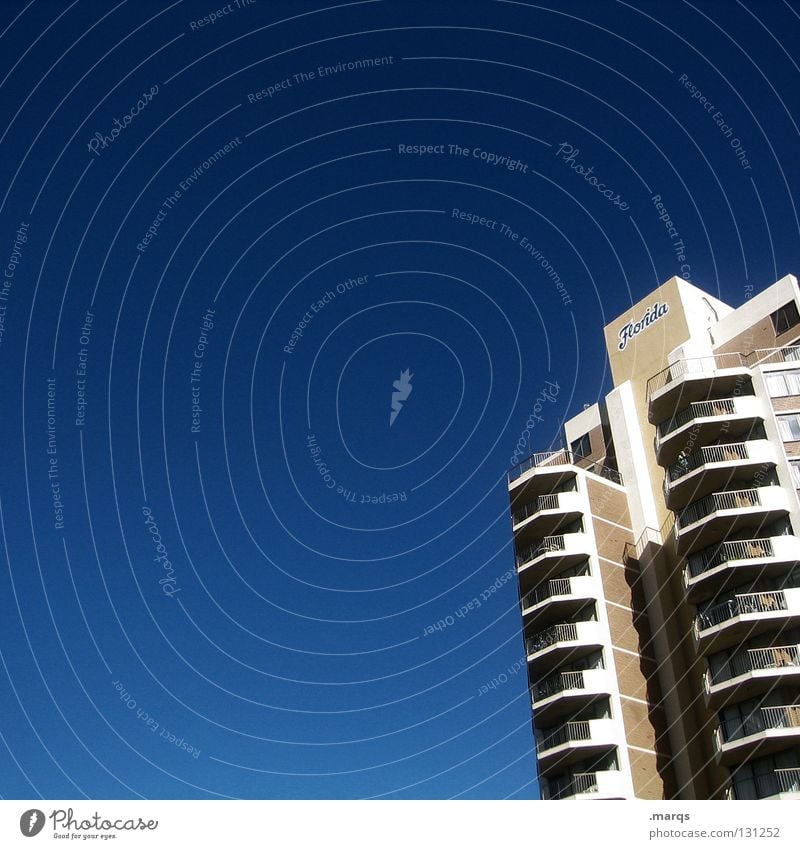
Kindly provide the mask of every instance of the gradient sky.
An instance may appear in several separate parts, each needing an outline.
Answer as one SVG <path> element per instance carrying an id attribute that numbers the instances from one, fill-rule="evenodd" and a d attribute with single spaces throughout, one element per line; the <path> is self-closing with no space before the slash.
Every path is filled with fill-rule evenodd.
<path id="1" fill-rule="evenodd" d="M 676 273 L 734 305 L 787 273 L 800 271 L 798 231 L 798 7 L 797 3 L 513 2 L 232 2 L 214 22 L 196 23 L 219 8 L 204 2 L 33 2 L 0 7 L 0 193 L 2 444 L 0 618 L 0 795 L 6 798 L 536 798 L 538 794 L 505 481 L 519 439 L 532 452 L 554 444 L 561 422 L 609 390 L 601 326 Z M 546 380 L 560 387 L 532 430 L 525 425 Z M 411 387 L 391 425 L 393 383 L 408 369 Z"/>

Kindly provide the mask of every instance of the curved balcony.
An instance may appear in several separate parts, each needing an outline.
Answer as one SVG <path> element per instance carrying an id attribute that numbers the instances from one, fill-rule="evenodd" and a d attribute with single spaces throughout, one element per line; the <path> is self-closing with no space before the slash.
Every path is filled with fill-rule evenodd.
<path id="1" fill-rule="evenodd" d="M 691 403 L 673 416 L 661 422 L 657 427 L 654 442 L 657 460 L 662 467 L 671 464 L 688 444 L 702 446 L 722 437 L 731 438 L 746 434 L 759 422 L 763 420 L 762 402 L 756 396 L 740 396 Z"/>
<path id="2" fill-rule="evenodd" d="M 698 614 L 694 621 L 694 636 L 702 651 L 708 653 L 744 641 L 757 634 L 780 627 L 788 627 L 800 623 L 800 588 L 787 589 L 736 595 L 727 601 L 713 606 Z"/>
<path id="3" fill-rule="evenodd" d="M 509 486 L 518 480 L 530 470 L 535 474 L 547 475 L 557 471 L 563 471 L 564 467 L 573 466 L 575 457 L 572 452 L 565 449 L 558 449 L 553 451 L 534 453 L 512 468 L 508 474 Z"/>
<path id="4" fill-rule="evenodd" d="M 534 677 L 546 677 L 559 667 L 580 657 L 590 654 L 604 645 L 604 633 L 598 621 L 583 621 L 556 624 L 540 631 L 526 641 L 526 654 Z"/>
<path id="5" fill-rule="evenodd" d="M 767 439 L 757 439 L 748 441 L 703 447 L 692 454 L 679 457 L 674 463 L 667 467 L 664 482 L 664 494 L 667 505 L 672 509 L 684 506 L 690 501 L 714 491 L 722 489 L 734 480 L 752 479 L 759 469 L 776 463 L 776 449 Z"/>
<path id="6" fill-rule="evenodd" d="M 754 579 L 760 575 L 781 574 L 796 561 L 800 561 L 800 539 L 791 535 L 722 542 L 687 556 L 684 574 L 684 582 L 690 601 L 714 595 L 729 579 L 741 584 L 747 579 Z"/>
<path id="7" fill-rule="evenodd" d="M 516 562 L 521 581 L 531 579 L 534 573 L 536 578 L 543 578 L 557 570 L 561 570 L 585 561 L 591 554 L 590 538 L 583 532 L 547 536 L 526 548 L 518 549 Z"/>
<path id="8" fill-rule="evenodd" d="M 560 777 L 542 780 L 541 789 L 542 798 L 546 800 L 571 800 L 594 799 L 600 800 L 621 799 L 627 798 L 630 792 L 626 786 L 622 773 L 617 770 L 598 771 L 592 772 L 581 772 L 568 774 Z"/>
<path id="9" fill-rule="evenodd" d="M 712 672 L 711 667 L 706 671 L 705 678 L 706 704 L 715 708 L 732 700 L 741 701 L 771 690 L 784 684 L 800 685 L 800 644 L 762 648 L 749 649 L 731 656 L 722 667 Z"/>
<path id="10" fill-rule="evenodd" d="M 796 767 L 774 769 L 764 774 L 756 775 L 752 781 L 735 782 L 730 789 L 728 798 L 737 800 L 754 799 L 789 800 L 800 800 L 800 768 Z"/>
<path id="11" fill-rule="evenodd" d="M 566 449 L 558 449 L 554 451 L 533 454 L 512 468 L 508 474 L 509 490 L 517 490 L 530 480 L 538 479 L 540 487 L 542 482 L 551 490 L 564 479 L 574 475 L 577 469 L 589 472 L 621 485 L 623 479 L 618 471 L 595 461 Z"/>
<path id="12" fill-rule="evenodd" d="M 583 502 L 581 494 L 575 491 L 538 495 L 534 500 L 512 513 L 512 525 L 518 544 L 524 544 L 534 538 L 553 534 L 559 527 L 579 519 L 583 513 Z"/>
<path id="13" fill-rule="evenodd" d="M 537 756 L 541 771 L 550 768 L 556 763 L 561 766 L 594 757 L 600 757 L 620 743 L 619 723 L 609 718 L 584 720 L 568 721 L 546 731 L 537 731 Z"/>
<path id="14" fill-rule="evenodd" d="M 722 396 L 733 393 L 751 374 L 744 356 L 738 352 L 683 359 L 671 364 L 648 380 L 647 387 L 649 421 L 654 424 L 663 420 L 674 411 L 692 402 L 707 398 L 711 393 Z"/>
<path id="15" fill-rule="evenodd" d="M 545 615 L 562 621 L 571 618 L 591 600 L 598 599 L 598 585 L 596 579 L 590 575 L 564 578 L 555 578 L 544 582 L 525 595 L 522 600 L 522 614 L 539 623 Z"/>
<path id="16" fill-rule="evenodd" d="M 747 527 L 760 527 L 789 514 L 789 504 L 787 494 L 781 487 L 772 486 L 753 488 L 714 493 L 691 503 L 677 513 L 675 525 L 678 541 L 683 549 L 707 545 Z"/>
<path id="17" fill-rule="evenodd" d="M 770 754 L 800 742 L 800 705 L 763 706 L 745 719 L 725 720 L 715 729 L 715 740 L 717 760 L 725 765 L 737 762 L 756 753 L 760 756 Z"/>
<path id="18" fill-rule="evenodd" d="M 785 346 L 781 348 L 757 349 L 747 356 L 748 363 L 752 368 L 759 366 L 782 364 L 787 362 L 794 363 L 800 361 L 800 346 Z"/>
<path id="19" fill-rule="evenodd" d="M 580 670 L 559 671 L 533 684 L 531 688 L 536 724 L 552 724 L 556 718 L 568 713 L 572 713 L 594 701 L 599 696 L 609 695 L 615 691 L 615 684 L 609 670 L 597 668 Z"/>

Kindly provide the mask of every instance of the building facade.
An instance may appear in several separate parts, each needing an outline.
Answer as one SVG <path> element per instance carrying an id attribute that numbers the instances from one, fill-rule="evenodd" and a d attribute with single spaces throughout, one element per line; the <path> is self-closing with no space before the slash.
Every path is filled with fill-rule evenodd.
<path id="1" fill-rule="evenodd" d="M 734 309 L 680 278 L 673 278 L 604 328 L 614 388 L 602 401 L 565 423 L 562 449 L 532 455 L 509 472 L 509 492 L 541 788 L 543 798 L 800 799 L 800 289 L 790 274 Z"/>

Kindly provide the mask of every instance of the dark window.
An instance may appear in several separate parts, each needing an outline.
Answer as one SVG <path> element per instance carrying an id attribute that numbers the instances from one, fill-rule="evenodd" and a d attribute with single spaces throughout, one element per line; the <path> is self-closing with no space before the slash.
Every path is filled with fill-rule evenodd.
<path id="1" fill-rule="evenodd" d="M 573 454 L 579 457 L 588 457 L 591 453 L 591 443 L 589 434 L 587 433 L 571 443 L 570 447 Z"/>
<path id="2" fill-rule="evenodd" d="M 792 300 L 770 315 L 776 335 L 780 335 L 796 325 L 800 322 L 800 312 L 795 301 Z"/>

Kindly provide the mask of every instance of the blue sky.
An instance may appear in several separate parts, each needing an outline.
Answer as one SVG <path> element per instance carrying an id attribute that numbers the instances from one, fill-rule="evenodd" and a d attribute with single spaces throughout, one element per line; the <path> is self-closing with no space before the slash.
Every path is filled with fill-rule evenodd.
<path id="1" fill-rule="evenodd" d="M 3 473 L 0 482 L 3 553 L 0 580 L 0 795 L 7 798 L 536 798 L 538 793 L 505 483 L 512 456 L 545 380 L 560 388 L 527 438 L 531 450 L 544 450 L 557 439 L 560 423 L 609 390 L 601 326 L 675 273 L 733 304 L 800 266 L 796 197 L 798 68 L 791 51 L 800 33 L 797 4 L 726 3 L 308 2 L 104 4 L 3 3 L 0 247 L 7 282 L 0 291 Z M 408 386 L 393 409 L 394 381 Z"/>

